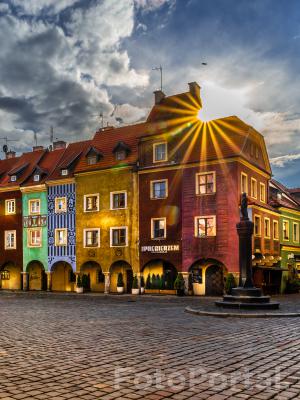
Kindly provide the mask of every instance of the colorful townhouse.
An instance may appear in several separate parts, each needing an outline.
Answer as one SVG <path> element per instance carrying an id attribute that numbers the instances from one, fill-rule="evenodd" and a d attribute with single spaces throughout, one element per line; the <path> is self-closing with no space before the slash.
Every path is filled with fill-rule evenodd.
<path id="1" fill-rule="evenodd" d="M 281 249 L 281 267 L 284 271 L 282 283 L 282 291 L 284 291 L 287 279 L 295 270 L 300 278 L 300 202 L 296 195 L 294 196 L 295 191 L 290 192 L 290 190 L 280 183 L 273 179 L 270 182 L 270 202 L 274 208 L 276 208 L 280 213 L 279 237 Z"/>
<path id="2" fill-rule="evenodd" d="M 56 291 L 73 291 L 76 283 L 76 185 L 74 175 L 74 170 L 82 155 L 85 151 L 90 141 L 72 143 L 67 146 L 64 141 L 58 141 L 53 143 L 53 150 L 56 151 L 60 150 L 62 153 L 61 157 L 48 177 L 46 181 L 47 185 L 48 219 L 48 266 L 51 282 L 51 290 Z"/>

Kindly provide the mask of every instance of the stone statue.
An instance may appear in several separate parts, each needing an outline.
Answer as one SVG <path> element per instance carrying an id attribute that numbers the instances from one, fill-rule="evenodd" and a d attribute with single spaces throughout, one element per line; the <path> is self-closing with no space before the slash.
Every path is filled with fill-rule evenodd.
<path id="1" fill-rule="evenodd" d="M 249 220 L 248 211 L 248 202 L 247 195 L 246 193 L 242 193 L 241 198 L 241 208 L 242 220 Z"/>

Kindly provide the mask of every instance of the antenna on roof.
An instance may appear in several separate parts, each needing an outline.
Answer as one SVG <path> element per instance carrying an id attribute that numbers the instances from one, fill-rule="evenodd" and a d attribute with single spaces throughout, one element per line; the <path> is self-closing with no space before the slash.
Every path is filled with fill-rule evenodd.
<path id="1" fill-rule="evenodd" d="M 37 134 L 38 133 L 34 132 L 34 138 L 35 146 L 37 146 Z"/>
<path id="2" fill-rule="evenodd" d="M 8 139 L 7 137 L 3 137 L 1 138 L 0 139 L 0 140 L 4 140 L 5 141 L 5 145 L 3 147 L 3 152 L 6 153 L 8 152 L 8 142 L 14 142 L 15 140 Z"/>
<path id="3" fill-rule="evenodd" d="M 93 114 L 94 117 L 96 117 L 100 118 L 101 124 L 101 129 L 105 128 L 104 127 L 104 116 L 102 108 L 101 109 L 101 110 L 99 114 Z"/>
<path id="4" fill-rule="evenodd" d="M 162 92 L 163 88 L 163 69 L 161 65 L 159 67 L 155 67 L 151 69 L 155 71 L 160 71 L 160 89 Z"/>
<path id="5" fill-rule="evenodd" d="M 50 143 L 53 143 L 54 139 L 54 130 L 53 126 L 50 126 Z"/>
<path id="6" fill-rule="evenodd" d="M 114 108 L 111 114 L 110 113 L 110 117 L 114 117 L 117 109 L 119 106 L 119 104 L 115 104 Z M 124 122 L 122 118 L 120 117 L 115 117 L 115 120 L 120 124 L 122 124 Z"/>

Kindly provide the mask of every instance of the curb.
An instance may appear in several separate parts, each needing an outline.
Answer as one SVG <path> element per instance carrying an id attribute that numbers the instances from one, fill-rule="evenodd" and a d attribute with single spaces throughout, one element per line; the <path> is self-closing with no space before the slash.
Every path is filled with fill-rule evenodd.
<path id="1" fill-rule="evenodd" d="M 184 312 L 191 314 L 201 316 L 209 316 L 221 318 L 235 317 L 236 318 L 289 318 L 300 317 L 300 312 L 288 313 L 239 313 L 221 312 L 205 311 L 194 309 L 190 307 L 186 307 Z"/>

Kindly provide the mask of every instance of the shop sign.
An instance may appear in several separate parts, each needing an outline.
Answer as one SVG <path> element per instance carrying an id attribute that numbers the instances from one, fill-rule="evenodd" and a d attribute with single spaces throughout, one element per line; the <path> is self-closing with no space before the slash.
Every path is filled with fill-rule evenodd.
<path id="1" fill-rule="evenodd" d="M 166 245 L 158 246 L 160 245 L 156 245 L 154 246 L 142 246 L 141 248 L 141 252 L 161 253 L 176 252 L 180 250 L 180 246 L 178 245 Z"/>
<path id="2" fill-rule="evenodd" d="M 47 216 L 43 215 L 40 215 L 36 216 L 27 216 L 23 217 L 23 227 L 25 228 L 38 227 L 42 227 L 47 225 Z"/>

